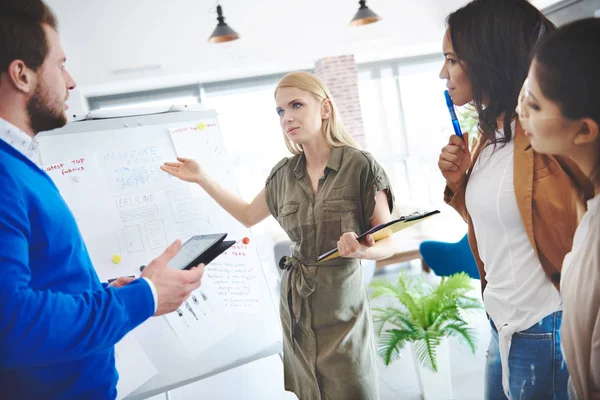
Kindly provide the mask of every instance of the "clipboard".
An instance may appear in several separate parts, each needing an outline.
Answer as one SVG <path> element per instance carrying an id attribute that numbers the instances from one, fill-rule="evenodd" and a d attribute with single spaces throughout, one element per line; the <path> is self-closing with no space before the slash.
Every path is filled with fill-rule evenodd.
<path id="1" fill-rule="evenodd" d="M 371 234 L 374 240 L 377 241 L 383 239 L 392 235 L 392 234 L 421 222 L 441 212 L 438 209 L 430 212 L 420 213 L 416 212 L 382 224 L 380 224 L 368 230 L 357 237 L 358 241 L 365 239 L 367 235 Z M 337 247 L 321 255 L 317 259 L 318 262 L 325 261 L 339 257 L 339 253 Z"/>

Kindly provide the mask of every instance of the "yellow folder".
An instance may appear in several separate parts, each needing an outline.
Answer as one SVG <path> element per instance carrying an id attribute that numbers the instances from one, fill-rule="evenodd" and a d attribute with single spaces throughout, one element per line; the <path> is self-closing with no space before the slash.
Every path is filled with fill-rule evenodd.
<path id="1" fill-rule="evenodd" d="M 414 225 L 441 212 L 435 209 L 434 211 L 423 213 L 414 213 L 383 224 L 378 225 L 361 234 L 357 239 L 359 241 L 366 238 L 367 235 L 371 234 L 374 240 L 377 241 L 386 238 L 399 231 Z M 317 262 L 326 261 L 340 256 L 337 248 L 329 251 L 319 256 Z"/>

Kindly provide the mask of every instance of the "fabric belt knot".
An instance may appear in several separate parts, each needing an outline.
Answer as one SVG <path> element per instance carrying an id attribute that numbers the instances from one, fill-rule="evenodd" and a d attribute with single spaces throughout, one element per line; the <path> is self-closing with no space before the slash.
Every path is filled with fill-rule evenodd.
<path id="1" fill-rule="evenodd" d="M 307 298 L 315 291 L 315 284 L 313 279 L 308 271 L 307 266 L 293 257 L 283 257 L 279 263 L 280 269 L 286 269 L 289 271 L 288 280 L 288 292 L 287 296 L 288 302 L 288 307 L 291 319 L 291 342 L 295 343 L 295 335 L 297 326 L 301 316 L 302 306 L 302 300 Z"/>
<path id="2" fill-rule="evenodd" d="M 514 333 L 518 331 L 517 327 L 505 324 L 497 328 L 499 339 L 499 350 L 501 358 L 502 384 L 504 392 L 507 398 L 512 400 L 514 398 L 510 392 L 510 382 L 509 357 L 512 340 Z"/>

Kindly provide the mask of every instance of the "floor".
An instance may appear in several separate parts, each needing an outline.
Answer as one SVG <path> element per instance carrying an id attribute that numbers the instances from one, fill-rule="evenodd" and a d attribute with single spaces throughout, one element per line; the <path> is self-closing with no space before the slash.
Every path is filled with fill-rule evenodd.
<path id="1" fill-rule="evenodd" d="M 205 380 L 170 392 L 170 399 L 175 400 L 209 399 L 214 400 L 242 399 L 255 400 L 294 400 L 297 396 L 283 391 L 283 368 L 278 355 L 237 368 Z M 477 352 L 473 355 L 468 348 L 454 339 L 450 339 L 450 357 L 452 388 L 453 392 L 447 399 L 462 400 L 483 400 L 483 387 L 485 354 L 490 335 L 489 326 L 485 313 L 481 311 L 469 316 L 478 336 Z M 400 359 L 387 368 L 380 360 L 378 367 L 380 372 L 380 400 L 400 399 L 407 400 L 420 400 L 421 396 L 412 356 L 408 349 L 404 349 Z M 415 275 L 420 273 L 420 263 L 414 262 L 387 267 L 375 276 L 375 279 L 395 279 L 400 271 L 404 270 Z M 478 296 L 479 281 L 473 281 L 473 295 Z M 372 307 L 386 302 L 385 298 L 372 301 Z M 165 399 L 165 395 L 152 397 L 152 400 Z M 431 275 L 428 279 L 433 282 L 438 278 Z"/>

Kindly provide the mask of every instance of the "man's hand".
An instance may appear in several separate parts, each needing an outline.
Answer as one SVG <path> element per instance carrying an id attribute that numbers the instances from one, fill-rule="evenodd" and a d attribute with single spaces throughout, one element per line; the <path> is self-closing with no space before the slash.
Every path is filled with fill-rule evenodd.
<path id="1" fill-rule="evenodd" d="M 154 285 L 157 293 L 157 304 L 155 316 L 166 314 L 176 310 L 187 299 L 191 292 L 200 286 L 201 280 L 204 270 L 204 265 L 202 264 L 189 270 L 181 270 L 169 268 L 168 263 L 177 253 L 181 247 L 181 241 L 177 240 L 165 250 L 165 252 L 148 264 L 142 273 L 141 277 L 150 279 Z"/>
<path id="2" fill-rule="evenodd" d="M 136 279 L 135 277 L 126 276 L 124 277 L 120 277 L 114 280 L 108 284 L 108 287 L 120 288 L 125 286 L 130 283 Z"/>

